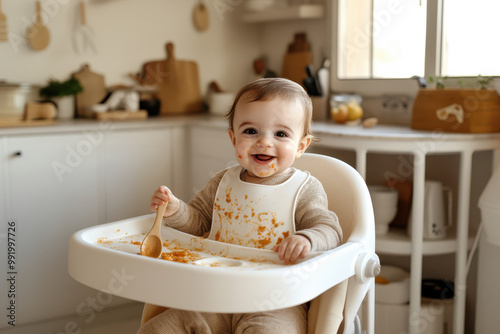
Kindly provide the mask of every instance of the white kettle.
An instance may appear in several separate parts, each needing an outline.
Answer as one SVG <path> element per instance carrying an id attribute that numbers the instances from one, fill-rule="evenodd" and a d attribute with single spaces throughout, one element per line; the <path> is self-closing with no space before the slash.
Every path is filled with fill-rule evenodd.
<path id="1" fill-rule="evenodd" d="M 451 188 L 442 186 L 441 182 L 437 181 L 426 180 L 425 185 L 424 197 L 423 234 L 424 239 L 440 239 L 446 237 L 447 230 L 452 224 L 452 193 Z M 412 215 L 411 213 L 407 229 L 407 234 L 411 236 L 412 224 Z M 445 195 L 446 195 L 447 202 L 445 206 Z"/>

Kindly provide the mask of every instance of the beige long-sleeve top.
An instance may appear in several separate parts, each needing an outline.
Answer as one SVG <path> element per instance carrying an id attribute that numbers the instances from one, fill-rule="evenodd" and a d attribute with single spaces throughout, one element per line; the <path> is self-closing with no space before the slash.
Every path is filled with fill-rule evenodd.
<path id="1" fill-rule="evenodd" d="M 311 176 L 303 187 L 299 195 L 296 207 L 295 216 L 295 221 L 297 234 L 307 237 L 310 241 L 312 246 L 311 251 L 323 251 L 335 248 L 342 243 L 342 231 L 337 217 L 335 213 L 328 210 L 328 204 L 327 197 L 319 180 Z M 201 236 L 210 230 L 212 221 L 213 205 L 219 184 L 227 169 L 224 169 L 210 179 L 203 189 L 197 192 L 189 204 L 181 201 L 180 209 L 173 215 L 163 220 L 169 226 L 178 230 L 197 236 Z M 262 184 L 271 185 L 279 184 L 287 180 L 293 173 L 295 169 L 291 168 L 290 173 L 274 177 L 267 180 Z"/>

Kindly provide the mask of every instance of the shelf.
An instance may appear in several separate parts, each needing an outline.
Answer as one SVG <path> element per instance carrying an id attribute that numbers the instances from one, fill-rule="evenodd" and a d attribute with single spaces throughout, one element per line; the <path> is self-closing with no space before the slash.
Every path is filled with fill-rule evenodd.
<path id="1" fill-rule="evenodd" d="M 242 17 L 243 22 L 250 23 L 269 22 L 286 20 L 309 19 L 323 18 L 324 14 L 324 8 L 322 5 L 314 4 L 306 4 L 302 5 L 298 5 L 266 9 L 265 10 L 252 12 L 248 11 L 243 14 Z"/>
<path id="2" fill-rule="evenodd" d="M 405 230 L 401 230 L 390 230 L 387 234 L 381 235 L 376 235 L 376 252 L 381 254 L 396 255 L 411 255 L 411 238 L 407 235 Z M 447 254 L 456 252 L 457 248 L 456 234 L 452 233 L 444 238 L 436 240 L 424 240 L 422 247 L 423 251 L 422 255 L 436 255 Z M 470 248 L 473 241 L 473 237 L 469 237 L 468 247 Z"/>

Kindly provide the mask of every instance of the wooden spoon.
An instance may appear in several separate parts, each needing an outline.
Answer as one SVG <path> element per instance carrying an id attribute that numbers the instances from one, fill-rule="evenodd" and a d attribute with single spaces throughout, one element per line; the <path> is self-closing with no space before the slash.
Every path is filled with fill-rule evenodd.
<path id="1" fill-rule="evenodd" d="M 46 48 L 50 41 L 50 34 L 47 28 L 43 24 L 41 16 L 41 5 L 40 1 L 36 1 L 37 11 L 37 17 L 35 23 L 28 29 L 27 34 L 27 38 L 30 46 L 35 50 L 42 50 Z"/>
<path id="2" fill-rule="evenodd" d="M 204 30 L 208 29 L 209 23 L 209 15 L 208 10 L 204 4 L 202 0 L 200 0 L 198 4 L 195 7 L 193 11 L 193 21 L 195 26 L 197 30 L 202 31 L 206 31 Z"/>
<path id="3" fill-rule="evenodd" d="M 162 220 L 166 207 L 168 203 L 163 204 L 165 205 L 160 205 L 157 210 L 156 217 L 153 225 L 151 229 L 143 241 L 140 247 L 140 251 L 141 255 L 156 258 L 160 257 L 162 250 L 163 245 L 161 237 L 161 226 Z"/>

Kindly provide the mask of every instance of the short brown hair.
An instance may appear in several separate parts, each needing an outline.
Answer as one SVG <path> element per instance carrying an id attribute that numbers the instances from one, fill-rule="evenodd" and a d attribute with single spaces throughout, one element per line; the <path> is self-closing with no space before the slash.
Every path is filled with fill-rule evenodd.
<path id="1" fill-rule="evenodd" d="M 301 103 L 305 112 L 305 120 L 303 137 L 310 136 L 313 141 L 317 140 L 312 133 L 311 122 L 312 124 L 312 102 L 306 91 L 298 84 L 290 80 L 283 78 L 263 78 L 252 82 L 240 89 L 236 96 L 232 106 L 228 113 L 226 114 L 229 124 L 229 129 L 233 129 L 233 123 L 236 107 L 239 101 L 244 94 L 250 94 L 249 98 L 247 102 L 253 102 L 261 100 L 266 100 L 277 97 L 289 100 L 298 99 Z"/>

